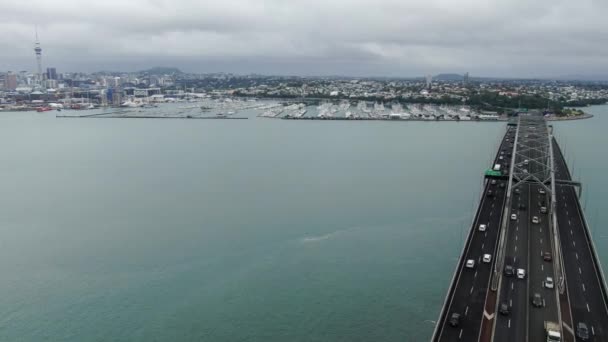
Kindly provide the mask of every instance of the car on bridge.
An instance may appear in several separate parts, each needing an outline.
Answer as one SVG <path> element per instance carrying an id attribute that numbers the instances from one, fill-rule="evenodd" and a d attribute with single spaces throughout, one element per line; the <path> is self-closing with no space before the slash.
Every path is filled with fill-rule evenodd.
<path id="1" fill-rule="evenodd" d="M 554 288 L 554 284 L 553 279 L 552 277 L 547 277 L 545 281 L 543 283 L 544 287 L 549 289 L 553 289 Z"/>
<path id="2" fill-rule="evenodd" d="M 533 216 L 532 221 L 532 223 L 537 224 L 539 224 L 540 221 L 538 217 L 537 216 Z"/>
<path id="3" fill-rule="evenodd" d="M 524 279 L 526 274 L 525 270 L 521 268 L 517 269 L 517 278 L 522 279 Z"/>
<path id="4" fill-rule="evenodd" d="M 542 307 L 543 305 L 543 301 L 542 296 L 538 293 L 534 293 L 533 297 L 532 298 L 532 305 L 536 307 Z"/>
<path id="5" fill-rule="evenodd" d="M 473 269 L 475 266 L 475 260 L 471 259 L 467 260 L 465 267 L 466 265 L 466 269 L 467 268 Z"/>
<path id="6" fill-rule="evenodd" d="M 460 320 L 461 315 L 459 313 L 453 312 L 449 320 L 449 322 L 450 326 L 455 327 L 459 326 Z"/>
<path id="7" fill-rule="evenodd" d="M 509 305 L 505 302 L 502 302 L 500 305 L 499 309 L 499 313 L 503 315 L 509 315 L 510 311 Z"/>
<path id="8" fill-rule="evenodd" d="M 485 224 L 480 224 L 478 230 L 479 228 L 479 231 L 485 232 L 487 228 L 487 225 Z"/>
<path id="9" fill-rule="evenodd" d="M 547 208 L 544 206 L 543 205 L 540 209 L 540 211 L 542 214 L 546 214 L 547 212 Z"/>
<path id="10" fill-rule="evenodd" d="M 511 213 L 511 220 L 517 220 L 517 214 L 513 213 L 512 215 Z"/>
<path id="11" fill-rule="evenodd" d="M 551 252 L 544 252 L 543 255 L 543 260 L 546 261 L 552 261 L 552 256 Z"/>
<path id="12" fill-rule="evenodd" d="M 514 271 L 513 266 L 509 265 L 506 265 L 504 269 L 504 275 L 508 277 L 510 277 L 514 275 Z"/>
<path id="13" fill-rule="evenodd" d="M 483 257 L 482 261 L 485 263 L 490 263 L 491 261 L 492 256 L 489 254 L 484 254 Z"/>
<path id="14" fill-rule="evenodd" d="M 583 322 L 579 322 L 577 325 L 576 334 L 578 338 L 584 341 L 590 340 L 589 339 L 589 331 L 587 325 Z"/>

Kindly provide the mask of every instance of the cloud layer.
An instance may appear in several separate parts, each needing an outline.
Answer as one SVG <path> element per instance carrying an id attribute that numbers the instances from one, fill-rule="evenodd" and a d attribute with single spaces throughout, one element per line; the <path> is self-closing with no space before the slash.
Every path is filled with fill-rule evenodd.
<path id="1" fill-rule="evenodd" d="M 306 75 L 345 75 L 415 76 L 431 73 L 468 71 L 475 75 L 530 77 L 604 73 L 608 66 L 608 0 L 424 0 L 221 0 L 109 0 L 89 2 L 78 0 L 4 1 L 0 5 L 0 42 L 3 52 L 0 58 L 0 69 L 33 69 L 35 64 L 33 52 L 34 27 L 38 25 L 45 66 L 55 66 L 64 71 L 92 71 L 106 69 L 134 70 L 161 64 L 180 67 L 190 72 L 225 72 Z"/>

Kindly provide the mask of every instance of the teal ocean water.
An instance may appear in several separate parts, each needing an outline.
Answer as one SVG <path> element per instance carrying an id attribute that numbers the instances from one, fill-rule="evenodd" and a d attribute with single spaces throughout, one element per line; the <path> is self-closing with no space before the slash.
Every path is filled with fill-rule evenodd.
<path id="1" fill-rule="evenodd" d="M 255 118 L 240 120 L 54 119 L 54 113 L 1 113 L 0 124 L 0 341 L 427 341 L 432 331 L 481 190 L 482 171 L 489 166 L 505 128 L 503 123 L 365 122 L 290 121 Z M 583 176 L 586 207 L 606 266 L 608 234 L 598 226 L 608 221 L 605 179 L 608 163 L 601 150 L 608 142 L 608 107 L 593 107 L 594 119 L 554 125 L 568 157 L 574 158 L 575 176 Z"/>

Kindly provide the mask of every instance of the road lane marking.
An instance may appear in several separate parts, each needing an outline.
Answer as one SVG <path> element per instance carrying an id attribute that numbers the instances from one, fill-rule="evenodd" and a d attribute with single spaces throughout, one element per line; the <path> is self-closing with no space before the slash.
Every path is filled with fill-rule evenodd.
<path id="1" fill-rule="evenodd" d="M 476 278 L 477 274 L 477 270 L 474 275 L 474 278 Z"/>
<path id="2" fill-rule="evenodd" d="M 575 256 L 578 261 L 579 258 L 578 253 L 575 253 Z"/>
<path id="3" fill-rule="evenodd" d="M 584 283 L 580 284 L 582 285 L 582 288 L 583 292 L 586 292 L 586 289 Z"/>
<path id="4" fill-rule="evenodd" d="M 459 334 L 459 339 L 461 339 L 463 331 L 463 330 L 462 328 Z"/>
<path id="5" fill-rule="evenodd" d="M 514 284 L 515 283 L 511 282 L 511 290 L 515 289 L 514 288 Z"/>
<path id="6" fill-rule="evenodd" d="M 508 328 L 512 327 L 511 326 L 511 319 L 509 319 L 508 322 Z"/>
<path id="7" fill-rule="evenodd" d="M 484 235 L 484 237 L 487 237 L 487 232 L 485 232 Z"/>
<path id="8" fill-rule="evenodd" d="M 543 243 L 543 239 L 541 237 L 540 242 L 541 245 Z"/>
<path id="9" fill-rule="evenodd" d="M 588 312 L 590 312 L 590 308 L 588 302 L 586 305 Z"/>
<path id="10" fill-rule="evenodd" d="M 542 234 L 542 228 L 541 226 L 540 231 Z"/>
<path id="11" fill-rule="evenodd" d="M 569 225 L 571 225 L 571 221 L 569 219 L 568 221 Z"/>
<path id="12" fill-rule="evenodd" d="M 570 232 L 572 236 L 573 234 L 573 232 L 571 228 Z"/>
<path id="13" fill-rule="evenodd" d="M 469 307 L 468 305 L 465 309 L 465 316 L 467 316 Z"/>
<path id="14" fill-rule="evenodd" d="M 517 246 L 515 246 L 514 250 L 515 248 L 515 252 L 517 252 Z"/>
<path id="15" fill-rule="evenodd" d="M 515 239 L 516 242 L 518 240 L 518 236 L 516 234 Z"/>
<path id="16" fill-rule="evenodd" d="M 592 335 L 595 335 L 594 327 L 592 326 L 591 325 Z"/>
<path id="17" fill-rule="evenodd" d="M 541 264 L 541 271 L 544 271 L 544 265 Z"/>
<path id="18" fill-rule="evenodd" d="M 579 270 L 579 274 L 582 274 L 582 271 L 580 267 L 578 268 Z"/>
<path id="19" fill-rule="evenodd" d="M 574 240 L 572 242 L 574 247 L 575 245 L 576 247 L 576 244 Z"/>
<path id="20" fill-rule="evenodd" d="M 482 243 L 481 249 L 483 250 L 484 248 L 485 243 Z"/>
<path id="21" fill-rule="evenodd" d="M 474 289 L 474 286 L 472 286 L 470 290 L 470 293 L 471 295 Z"/>
<path id="22" fill-rule="evenodd" d="M 517 258 L 515 255 L 514 260 L 514 265 L 516 262 Z"/>

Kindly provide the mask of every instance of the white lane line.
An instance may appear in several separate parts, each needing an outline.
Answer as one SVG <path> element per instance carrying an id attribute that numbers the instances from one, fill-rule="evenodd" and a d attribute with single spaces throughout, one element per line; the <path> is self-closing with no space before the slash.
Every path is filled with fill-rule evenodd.
<path id="1" fill-rule="evenodd" d="M 481 249 L 483 250 L 484 248 L 485 243 L 482 243 Z"/>
<path id="2" fill-rule="evenodd" d="M 569 213 L 566 209 L 566 215 L 569 216 Z"/>
<path id="3" fill-rule="evenodd" d="M 469 307 L 468 305 L 465 309 L 465 316 L 467 316 Z"/>
<path id="4" fill-rule="evenodd" d="M 477 270 L 474 275 L 474 278 L 476 278 L 477 274 Z"/>
<path id="5" fill-rule="evenodd" d="M 592 335 L 595 335 L 594 327 L 592 326 L 591 325 Z"/>
<path id="6" fill-rule="evenodd" d="M 515 239 L 516 242 L 518 240 L 518 236 L 516 234 Z"/>
<path id="7" fill-rule="evenodd" d="M 575 256 L 578 261 L 579 258 L 578 253 L 575 253 Z"/>
<path id="8" fill-rule="evenodd" d="M 590 312 L 590 308 L 588 302 L 586 305 L 588 312 Z"/>
<path id="9" fill-rule="evenodd" d="M 541 264 L 541 271 L 544 271 L 544 265 Z"/>
<path id="10" fill-rule="evenodd" d="M 515 251 L 516 253 L 517 251 L 517 247 L 516 245 L 514 249 Z"/>
<path id="11" fill-rule="evenodd" d="M 463 331 L 463 330 L 462 328 L 459 334 L 459 339 L 461 339 Z"/>
<path id="12" fill-rule="evenodd" d="M 580 284 L 582 285 L 582 288 L 583 292 L 586 292 L 586 288 L 584 284 L 585 283 Z"/>
<path id="13" fill-rule="evenodd" d="M 572 242 L 574 247 L 575 245 L 576 247 L 576 244 L 574 240 Z"/>
<path id="14" fill-rule="evenodd" d="M 571 221 L 569 219 L 568 221 L 569 225 L 571 225 Z"/>
<path id="15" fill-rule="evenodd" d="M 511 290 L 515 289 L 514 288 L 514 284 L 515 283 L 511 282 Z"/>
<path id="16" fill-rule="evenodd" d="M 470 293 L 471 295 L 474 289 L 474 286 L 472 286 L 470 290 Z"/>
<path id="17" fill-rule="evenodd" d="M 512 327 L 511 326 L 511 319 L 509 319 L 508 322 L 508 328 Z"/>
<path id="18" fill-rule="evenodd" d="M 580 267 L 578 268 L 579 270 L 579 274 L 582 274 L 582 271 Z"/>
<path id="19" fill-rule="evenodd" d="M 514 262 L 515 265 L 517 258 L 515 255 L 514 259 L 513 263 Z"/>
<path id="20" fill-rule="evenodd" d="M 541 237 L 540 242 L 541 245 L 543 243 L 543 239 Z"/>
<path id="21" fill-rule="evenodd" d="M 485 232 L 484 235 L 484 237 L 487 237 L 487 232 Z"/>
<path id="22" fill-rule="evenodd" d="M 570 232 L 572 236 L 573 234 L 573 232 L 571 228 Z"/>

